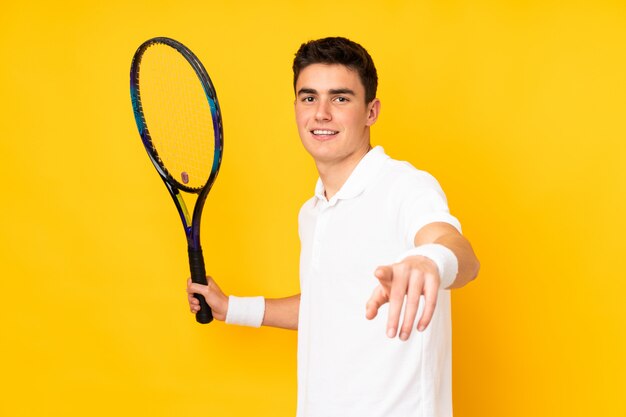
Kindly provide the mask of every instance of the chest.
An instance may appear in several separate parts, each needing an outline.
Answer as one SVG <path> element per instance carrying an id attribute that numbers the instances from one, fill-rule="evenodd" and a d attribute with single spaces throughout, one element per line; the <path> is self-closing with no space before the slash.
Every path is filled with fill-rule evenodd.
<path id="1" fill-rule="evenodd" d="M 397 217 L 392 207 L 387 204 L 384 195 L 366 194 L 353 199 L 337 201 L 333 204 L 319 200 L 315 201 L 303 210 L 300 217 L 301 261 L 301 272 L 311 271 L 327 275 L 344 277 L 370 275 L 377 266 L 392 262 L 403 249 L 403 243 L 397 232 Z"/>

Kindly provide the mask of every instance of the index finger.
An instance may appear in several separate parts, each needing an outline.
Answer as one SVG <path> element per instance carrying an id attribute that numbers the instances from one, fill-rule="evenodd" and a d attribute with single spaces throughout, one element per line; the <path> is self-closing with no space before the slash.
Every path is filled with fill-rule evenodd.
<path id="1" fill-rule="evenodd" d="M 394 264 L 395 268 L 393 270 L 393 281 L 389 295 L 388 323 L 387 324 L 387 336 L 390 338 L 396 337 L 401 311 L 407 291 L 407 287 L 409 279 L 405 265 L 401 264 Z"/>

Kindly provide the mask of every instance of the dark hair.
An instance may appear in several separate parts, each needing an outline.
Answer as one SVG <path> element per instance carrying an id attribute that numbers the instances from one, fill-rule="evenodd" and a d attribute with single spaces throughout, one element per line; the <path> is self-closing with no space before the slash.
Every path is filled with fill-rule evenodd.
<path id="1" fill-rule="evenodd" d="M 293 78 L 294 90 L 301 70 L 310 65 L 319 63 L 322 64 L 338 64 L 343 65 L 357 72 L 365 90 L 365 99 L 366 103 L 371 102 L 376 96 L 377 85 L 378 81 L 376 68 L 370 55 L 361 45 L 343 37 L 328 37 L 323 39 L 313 40 L 302 44 L 296 54 L 293 62 L 293 66 L 294 80 Z"/>

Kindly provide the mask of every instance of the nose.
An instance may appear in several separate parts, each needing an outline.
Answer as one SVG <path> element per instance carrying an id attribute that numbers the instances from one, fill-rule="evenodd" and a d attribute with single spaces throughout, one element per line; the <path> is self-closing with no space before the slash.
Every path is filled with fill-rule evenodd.
<path id="1" fill-rule="evenodd" d="M 322 100 L 320 100 L 316 109 L 315 115 L 315 119 L 318 121 L 327 121 L 331 120 L 332 117 L 330 111 L 329 104 Z"/>

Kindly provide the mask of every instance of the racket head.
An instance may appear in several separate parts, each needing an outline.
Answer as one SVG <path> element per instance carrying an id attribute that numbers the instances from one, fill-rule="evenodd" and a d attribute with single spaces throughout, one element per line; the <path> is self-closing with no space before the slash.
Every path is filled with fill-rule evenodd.
<path id="1" fill-rule="evenodd" d="M 197 194 L 201 205 L 218 174 L 223 152 L 223 130 L 221 113 L 214 86 L 205 68 L 193 52 L 176 40 L 164 37 L 156 37 L 144 42 L 137 50 L 132 60 L 130 77 L 131 97 L 135 119 L 142 141 L 153 164 L 169 188 Z"/>

